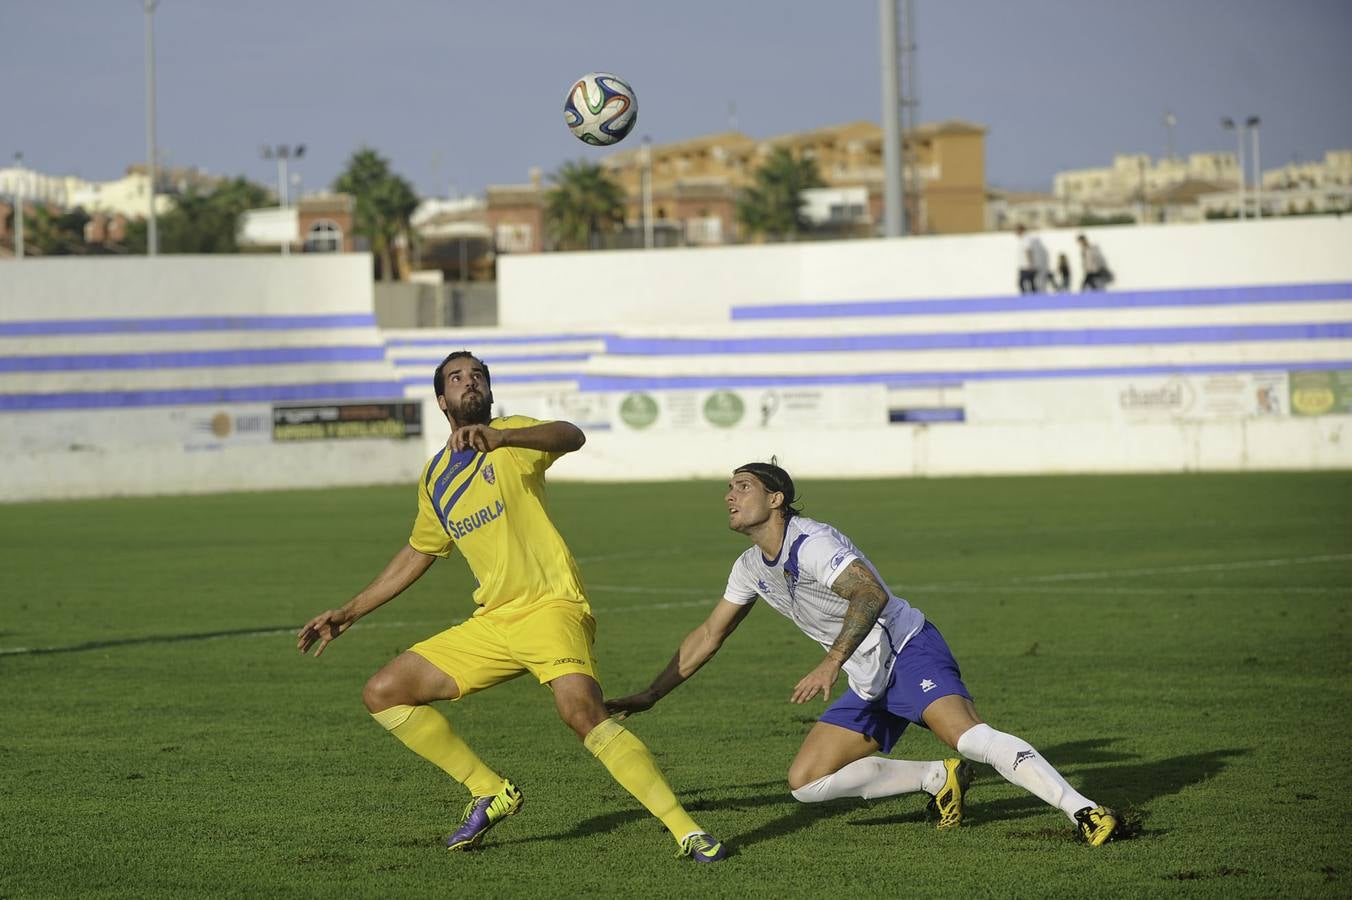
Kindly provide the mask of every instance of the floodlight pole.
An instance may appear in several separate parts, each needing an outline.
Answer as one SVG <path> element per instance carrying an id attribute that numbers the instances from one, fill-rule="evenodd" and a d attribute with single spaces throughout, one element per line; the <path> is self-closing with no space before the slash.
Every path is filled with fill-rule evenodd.
<path id="1" fill-rule="evenodd" d="M 15 210 L 15 227 L 14 246 L 15 260 L 24 258 L 23 203 L 23 152 L 16 152 L 14 156 L 16 167 L 19 171 L 15 172 L 13 195 Z"/>
<path id="2" fill-rule="evenodd" d="M 1242 128 L 1236 125 L 1235 121 L 1228 117 L 1221 119 L 1221 124 L 1224 129 L 1234 131 L 1237 137 L 1237 155 L 1238 177 L 1237 187 L 1238 219 L 1242 221 L 1245 217 L 1245 174 L 1244 151 L 1244 136 Z"/>
<path id="3" fill-rule="evenodd" d="M 885 184 L 884 189 L 884 236 L 897 237 L 905 234 L 905 213 L 902 190 L 903 165 L 898 54 L 898 21 L 897 0 L 879 0 L 880 39 L 881 45 L 882 110 Z"/>
<path id="4" fill-rule="evenodd" d="M 1253 189 L 1255 204 L 1255 219 L 1262 219 L 1262 176 L 1259 153 L 1259 127 L 1261 123 L 1260 117 L 1253 115 L 1248 117 L 1245 124 L 1250 131 L 1252 142 L 1252 162 L 1255 175 L 1255 183 Z"/>
<path id="5" fill-rule="evenodd" d="M 654 244 L 653 204 L 652 187 L 652 171 L 651 138 L 645 135 L 642 142 L 642 195 L 644 230 L 644 249 L 652 249 Z"/>
<path id="6" fill-rule="evenodd" d="M 275 146 L 265 145 L 260 149 L 260 154 L 263 159 L 276 159 L 278 168 L 278 188 L 277 192 L 280 209 L 285 209 L 289 207 L 288 187 L 288 175 L 287 164 L 289 159 L 293 157 L 298 159 L 304 155 L 305 145 L 300 143 L 294 146 L 282 144 Z M 281 244 L 281 255 L 289 255 L 290 249 L 290 240 L 284 240 Z"/>
<path id="7" fill-rule="evenodd" d="M 149 185 L 149 203 L 147 223 L 147 255 L 154 256 L 158 254 L 158 232 L 155 199 L 157 163 L 156 140 L 156 113 L 153 14 L 160 0 L 142 0 L 145 17 L 145 49 L 147 172 Z"/>

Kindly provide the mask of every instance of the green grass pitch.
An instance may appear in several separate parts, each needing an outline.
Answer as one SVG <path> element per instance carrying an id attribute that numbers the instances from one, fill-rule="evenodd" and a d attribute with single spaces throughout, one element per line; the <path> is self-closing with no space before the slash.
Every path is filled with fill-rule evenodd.
<path id="1" fill-rule="evenodd" d="M 0 685 L 0 896 L 630 897 L 1011 896 L 1345 896 L 1352 892 L 1348 748 L 1352 742 L 1349 612 L 1352 599 L 1352 473 L 1266 474 L 805 482 L 805 511 L 848 532 L 892 584 L 946 633 L 985 719 L 1030 741 L 1087 795 L 1139 817 L 1140 835 L 1093 851 L 1075 843 L 1065 818 L 981 767 L 962 830 L 938 834 L 923 821 L 923 796 L 802 806 L 788 795 L 784 772 L 820 707 L 788 704 L 792 687 L 822 653 L 763 603 L 706 669 L 648 713 L 630 720 L 698 820 L 736 849 L 727 863 L 704 867 L 673 859 L 674 843 L 558 722 L 546 690 L 526 677 L 444 708 L 467 741 L 526 792 L 527 806 L 470 855 L 440 850 L 464 803 L 463 790 L 379 729 L 359 702 L 364 679 L 406 646 L 467 616 L 472 577 L 454 556 L 312 660 L 294 652 L 295 626 L 362 587 L 405 540 L 415 507 L 412 487 L 0 506 Z M 727 531 L 720 482 L 551 486 L 551 510 L 585 572 L 596 614 L 603 686 L 615 695 L 643 687 L 719 595 L 744 539 Z M 923 760 L 951 754 L 925 730 L 911 728 L 894 754 Z"/>

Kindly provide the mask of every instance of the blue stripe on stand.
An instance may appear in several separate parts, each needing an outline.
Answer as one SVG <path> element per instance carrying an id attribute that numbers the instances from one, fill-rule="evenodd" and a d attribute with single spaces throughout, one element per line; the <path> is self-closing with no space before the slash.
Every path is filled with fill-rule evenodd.
<path id="1" fill-rule="evenodd" d="M 1328 283 L 1186 290 L 1010 295 L 983 297 L 940 299 L 853 301 L 733 306 L 730 312 L 733 320 L 956 314 L 982 312 L 1012 312 L 1149 307 L 1232 305 L 1269 303 L 1334 301 L 1352 299 L 1352 282 Z"/>
<path id="2" fill-rule="evenodd" d="M 178 405 L 316 400 L 383 399 L 402 397 L 402 388 L 398 381 L 364 381 L 311 384 L 292 384 L 234 387 L 92 392 L 0 394 L 0 412 L 14 412 L 143 407 Z"/>
<path id="3" fill-rule="evenodd" d="M 372 313 L 349 314 L 256 316 L 97 319 L 0 322 L 0 336 L 27 336 L 167 332 L 287 330 L 360 327 L 377 325 Z"/>
<path id="4" fill-rule="evenodd" d="M 611 337 L 606 343 L 607 354 L 646 356 L 710 354 L 831 352 L 851 352 L 905 350 L 987 349 L 992 348 L 1103 345 L 1205 343 L 1338 339 L 1352 337 L 1352 323 L 1303 323 L 1264 325 L 1216 325 L 1106 329 L 1044 329 L 974 332 L 864 335 L 825 337 L 767 337 L 720 339 Z"/>
<path id="5" fill-rule="evenodd" d="M 384 347 L 378 345 L 362 346 L 296 347 L 126 353 L 75 354 L 16 356 L 0 356 L 0 372 L 43 372 L 101 370 L 140 370 L 227 366 L 245 366 L 326 362 L 379 362 L 385 359 Z"/>
<path id="6" fill-rule="evenodd" d="M 555 373 L 504 373 L 500 376 L 494 372 L 492 379 L 494 385 L 530 383 L 531 382 L 561 382 L 576 381 L 581 377 L 581 373 L 575 372 L 557 372 Z M 430 376 L 412 376 L 401 378 L 400 383 L 405 387 L 432 387 L 432 382 Z"/>
<path id="7" fill-rule="evenodd" d="M 584 352 L 540 355 L 524 355 L 502 356 L 485 354 L 481 360 L 491 366 L 512 363 L 547 362 L 568 362 L 585 361 L 595 354 Z M 443 361 L 441 357 L 404 357 L 400 358 L 392 358 L 391 362 L 398 366 L 425 366 L 432 370 Z"/>
<path id="8" fill-rule="evenodd" d="M 583 375 L 579 380 L 579 391 L 627 391 L 642 390 L 882 384 L 892 387 L 957 387 L 968 381 L 987 380 L 1030 380 L 1034 379 L 1226 373 L 1258 371 L 1294 371 L 1352 369 L 1352 359 L 1314 362 L 1301 360 L 1265 363 L 1167 364 L 1140 366 L 1088 367 L 1019 370 L 1015 369 L 853 373 L 806 375 L 666 376 Z"/>
<path id="9" fill-rule="evenodd" d="M 448 347 L 455 343 L 468 343 L 477 347 L 492 345 L 516 345 L 546 343 L 556 343 L 576 341 L 601 340 L 610 336 L 600 333 L 537 335 L 531 336 L 483 338 L 479 337 L 459 338 L 453 341 L 450 337 L 440 338 L 389 338 L 386 342 L 389 347 Z"/>

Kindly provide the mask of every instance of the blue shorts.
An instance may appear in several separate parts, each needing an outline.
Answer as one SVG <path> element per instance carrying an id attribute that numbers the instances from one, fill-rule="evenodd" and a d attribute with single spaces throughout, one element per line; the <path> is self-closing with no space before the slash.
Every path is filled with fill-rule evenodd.
<path id="1" fill-rule="evenodd" d="M 884 752 L 889 752 L 911 722 L 924 726 L 923 711 L 930 703 L 944 696 L 956 695 L 972 699 L 961 679 L 959 667 L 941 633 L 928 621 L 920 631 L 907 642 L 898 656 L 886 690 L 875 700 L 867 700 L 849 688 L 818 720 L 860 733 L 876 741 Z"/>

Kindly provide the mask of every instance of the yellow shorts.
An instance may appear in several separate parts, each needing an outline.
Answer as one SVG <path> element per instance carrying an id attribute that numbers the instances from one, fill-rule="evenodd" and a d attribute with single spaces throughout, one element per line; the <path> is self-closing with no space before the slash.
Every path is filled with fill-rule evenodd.
<path id="1" fill-rule="evenodd" d="M 595 622 L 587 605 L 568 601 L 546 603 L 523 615 L 512 616 L 496 615 L 492 612 L 475 616 L 409 648 L 455 680 L 462 698 L 530 671 L 543 685 L 565 674 L 582 673 L 599 680 L 592 648 L 595 636 Z"/>

